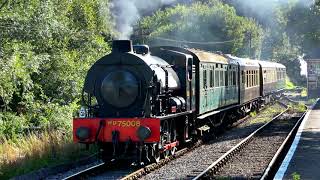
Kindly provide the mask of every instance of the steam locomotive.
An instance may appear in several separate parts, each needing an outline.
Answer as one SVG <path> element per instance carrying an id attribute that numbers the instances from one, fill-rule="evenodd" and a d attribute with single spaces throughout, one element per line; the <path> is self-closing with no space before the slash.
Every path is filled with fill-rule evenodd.
<path id="1" fill-rule="evenodd" d="M 225 54 L 209 52 L 193 49 L 166 46 L 150 48 L 146 45 L 137 45 L 133 46 L 131 40 L 118 40 L 113 42 L 112 53 L 101 58 L 91 67 L 87 74 L 82 95 L 83 103 L 78 118 L 73 119 L 73 134 L 74 142 L 87 144 L 98 143 L 105 159 L 116 158 L 133 158 L 139 163 L 159 162 L 160 158 L 165 158 L 175 153 L 179 145 L 193 141 L 207 132 L 223 125 L 228 125 L 253 110 L 257 109 L 263 104 L 268 102 L 284 88 L 286 67 L 278 63 L 240 58 Z"/>

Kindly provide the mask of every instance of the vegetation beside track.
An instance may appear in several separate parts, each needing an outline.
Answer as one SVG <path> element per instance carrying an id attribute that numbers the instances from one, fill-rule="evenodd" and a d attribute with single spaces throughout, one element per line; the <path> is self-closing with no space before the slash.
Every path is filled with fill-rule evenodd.
<path id="1" fill-rule="evenodd" d="M 289 109 L 289 112 L 293 112 L 302 113 L 306 111 L 306 105 L 300 102 L 298 103 L 291 103 L 288 105 Z"/>
<path id="2" fill-rule="evenodd" d="M 285 108 L 279 104 L 277 103 L 275 103 L 267 106 L 270 106 L 260 112 L 259 113 L 255 112 L 250 113 L 252 120 L 250 120 L 250 124 L 265 123 L 269 121 L 276 115 L 283 111 Z"/>
<path id="3" fill-rule="evenodd" d="M 286 89 L 291 90 L 296 88 L 296 87 L 293 83 L 289 78 L 290 77 L 286 77 L 285 81 L 286 85 L 286 87 L 285 85 Z"/>
<path id="4" fill-rule="evenodd" d="M 20 140 L 4 140 L 0 147 L 0 179 L 8 179 L 15 176 L 33 171 L 41 168 L 50 167 L 61 164 L 74 162 L 96 152 L 97 152 L 97 148 L 93 146 L 86 150 L 85 146 L 73 143 L 71 137 L 72 137 L 70 131 L 66 134 L 62 131 L 47 131 L 37 134 L 31 134 L 27 136 L 22 136 Z"/>

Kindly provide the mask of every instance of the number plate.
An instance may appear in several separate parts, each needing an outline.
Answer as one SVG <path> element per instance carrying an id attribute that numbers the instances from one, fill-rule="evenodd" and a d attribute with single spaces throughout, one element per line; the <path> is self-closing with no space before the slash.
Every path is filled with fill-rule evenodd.
<path id="1" fill-rule="evenodd" d="M 117 121 L 107 121 L 107 125 L 121 127 L 138 127 L 142 124 L 141 123 L 140 121 L 131 121 L 119 120 Z"/>

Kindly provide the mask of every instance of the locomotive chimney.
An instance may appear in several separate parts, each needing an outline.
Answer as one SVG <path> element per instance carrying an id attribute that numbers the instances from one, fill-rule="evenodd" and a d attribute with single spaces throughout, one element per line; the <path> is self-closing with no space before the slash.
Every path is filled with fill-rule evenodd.
<path id="1" fill-rule="evenodd" d="M 132 42 L 131 40 L 114 40 L 112 44 L 112 52 L 121 53 L 132 52 L 133 49 Z"/>

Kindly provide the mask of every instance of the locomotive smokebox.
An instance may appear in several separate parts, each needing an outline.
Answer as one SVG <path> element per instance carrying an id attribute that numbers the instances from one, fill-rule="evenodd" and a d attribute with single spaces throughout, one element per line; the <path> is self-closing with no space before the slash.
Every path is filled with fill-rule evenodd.
<path id="1" fill-rule="evenodd" d="M 133 50 L 132 41 L 130 40 L 114 40 L 112 44 L 112 52 L 119 53 L 123 53 L 132 52 Z"/>

